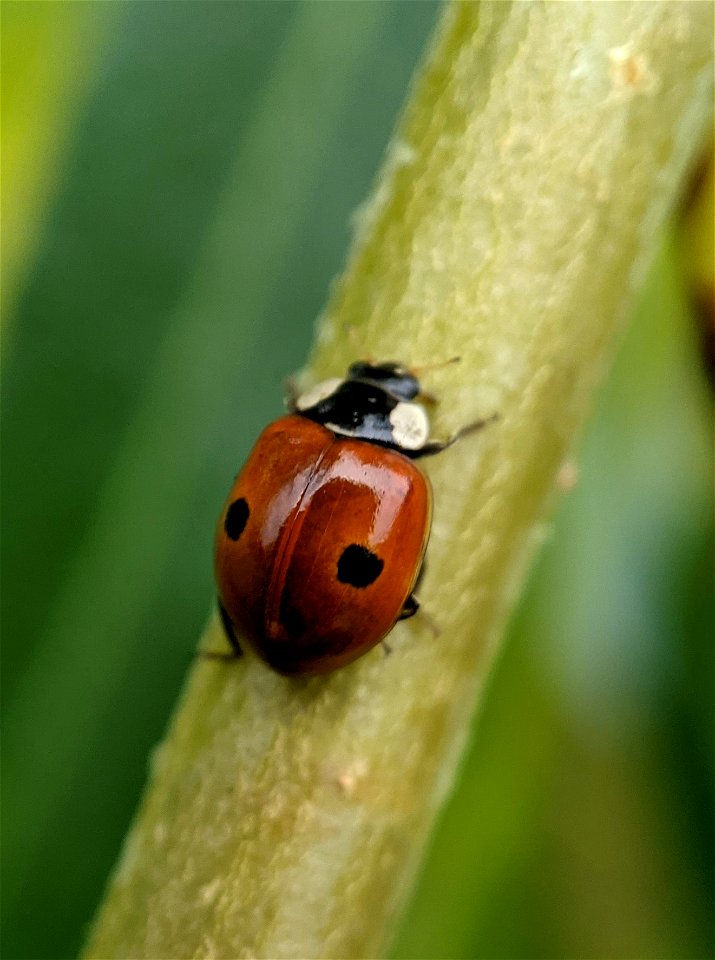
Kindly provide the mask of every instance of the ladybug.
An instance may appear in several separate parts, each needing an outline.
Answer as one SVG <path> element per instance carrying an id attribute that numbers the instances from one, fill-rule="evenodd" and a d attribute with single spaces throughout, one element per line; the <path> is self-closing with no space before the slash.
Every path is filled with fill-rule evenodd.
<path id="1" fill-rule="evenodd" d="M 283 675 L 302 676 L 328 673 L 357 659 L 379 643 L 399 620 L 414 616 L 419 606 L 413 591 L 421 570 L 430 529 L 432 496 L 429 480 L 413 461 L 441 452 L 463 434 L 487 423 L 481 420 L 443 442 L 430 439 L 428 417 L 420 399 L 427 399 L 414 372 L 397 363 L 352 363 L 344 379 L 332 378 L 289 400 L 289 413 L 265 428 L 234 483 L 217 525 L 215 567 L 220 615 L 235 656 L 241 653 L 235 632 L 239 632 L 262 660 Z"/>

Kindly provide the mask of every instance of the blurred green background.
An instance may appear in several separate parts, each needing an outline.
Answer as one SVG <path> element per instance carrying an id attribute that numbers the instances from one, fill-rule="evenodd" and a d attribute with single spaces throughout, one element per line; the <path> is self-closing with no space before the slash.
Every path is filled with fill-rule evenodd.
<path id="1" fill-rule="evenodd" d="M 10 958 L 66 958 L 76 953 L 140 794 L 151 749 L 160 738 L 211 605 L 211 530 L 228 483 L 261 426 L 281 410 L 281 379 L 304 361 L 316 316 L 348 247 L 351 214 L 365 196 L 439 8 L 433 3 L 46 3 L 2 3 L 3 268 L 2 445 L 3 808 L 3 956 Z M 673 230 L 667 239 L 579 456 L 580 481 L 558 509 L 500 661 L 456 791 L 439 824 L 415 894 L 394 944 L 394 957 L 709 957 L 713 955 L 713 566 L 711 401 L 681 264 L 692 238 Z"/>

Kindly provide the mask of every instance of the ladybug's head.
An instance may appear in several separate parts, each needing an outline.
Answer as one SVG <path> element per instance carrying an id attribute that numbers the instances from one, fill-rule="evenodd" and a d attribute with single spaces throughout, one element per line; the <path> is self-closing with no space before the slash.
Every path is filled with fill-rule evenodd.
<path id="1" fill-rule="evenodd" d="M 363 361 L 358 361 L 350 365 L 347 374 L 347 379 L 365 381 L 376 384 L 400 400 L 413 400 L 420 392 L 420 385 L 418 380 L 404 365 L 392 362 L 374 363 Z"/>
<path id="2" fill-rule="evenodd" d="M 429 438 L 429 424 L 427 415 L 421 403 L 415 401 L 420 393 L 420 385 L 415 375 L 401 364 L 390 362 L 376 364 L 360 360 L 350 366 L 344 379 L 335 378 L 321 382 L 294 399 L 292 408 L 295 412 L 327 427 L 339 435 L 368 441 L 413 455 L 424 447 Z"/>

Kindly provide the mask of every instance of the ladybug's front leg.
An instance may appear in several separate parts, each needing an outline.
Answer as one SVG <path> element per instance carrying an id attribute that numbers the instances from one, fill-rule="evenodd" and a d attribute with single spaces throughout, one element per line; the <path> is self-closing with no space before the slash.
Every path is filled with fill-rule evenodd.
<path id="1" fill-rule="evenodd" d="M 301 393 L 295 378 L 291 376 L 284 378 L 284 400 L 285 406 L 289 413 L 296 413 L 298 410 L 298 399 Z"/>
<path id="2" fill-rule="evenodd" d="M 420 448 L 414 451 L 409 451 L 409 455 L 414 459 L 437 454 L 449 447 L 463 437 L 479 430 L 498 419 L 498 414 L 494 414 L 487 418 L 473 422 L 460 429 L 454 434 L 446 440 L 429 442 Z"/>

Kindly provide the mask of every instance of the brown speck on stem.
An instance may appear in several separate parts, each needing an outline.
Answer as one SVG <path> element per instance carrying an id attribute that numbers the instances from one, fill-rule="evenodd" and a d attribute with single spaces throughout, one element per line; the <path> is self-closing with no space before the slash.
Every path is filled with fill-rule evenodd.
<path id="1" fill-rule="evenodd" d="M 556 484 L 558 489 L 563 492 L 568 492 L 575 488 L 578 482 L 580 473 L 578 465 L 574 460 L 569 459 L 563 462 L 556 475 Z"/>
<path id="2" fill-rule="evenodd" d="M 650 68 L 649 62 L 644 54 L 633 52 L 629 45 L 612 48 L 608 51 L 611 81 L 614 89 L 627 90 L 644 94 L 654 92 L 658 86 L 657 78 Z"/>

